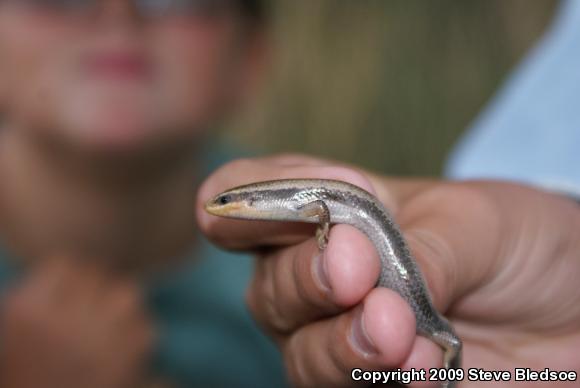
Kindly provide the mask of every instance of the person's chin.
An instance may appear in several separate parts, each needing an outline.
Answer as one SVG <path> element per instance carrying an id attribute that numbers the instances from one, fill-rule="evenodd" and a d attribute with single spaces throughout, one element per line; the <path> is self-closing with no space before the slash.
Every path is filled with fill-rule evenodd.
<path id="1" fill-rule="evenodd" d="M 81 136 L 81 141 L 89 147 L 96 151 L 116 153 L 123 152 L 129 153 L 136 152 L 149 147 L 153 141 L 153 137 L 149 130 L 142 127 L 124 123 L 114 123 L 106 125 L 94 126 L 88 129 L 88 133 Z"/>
<path id="2" fill-rule="evenodd" d="M 81 150 L 94 154 L 116 154 L 123 153 L 128 154 L 141 152 L 152 147 L 159 137 L 151 123 L 139 117 L 97 115 L 99 116 L 77 117 L 67 123 L 65 130 L 67 133 L 64 135 L 69 138 L 73 144 Z"/>
<path id="3" fill-rule="evenodd" d="M 154 125 L 155 119 L 151 117 L 151 113 L 142 108 L 133 106 L 129 103 L 109 106 L 90 105 L 71 111 L 66 124 L 68 134 L 78 142 L 88 147 L 98 150 L 114 152 L 125 151 L 134 151 L 151 142 L 155 135 Z"/>

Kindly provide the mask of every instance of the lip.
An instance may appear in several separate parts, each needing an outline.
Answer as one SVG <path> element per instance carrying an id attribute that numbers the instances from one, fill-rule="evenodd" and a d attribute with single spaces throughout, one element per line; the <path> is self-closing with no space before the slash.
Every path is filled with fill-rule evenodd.
<path id="1" fill-rule="evenodd" d="M 209 213 L 213 215 L 220 216 L 226 216 L 232 212 L 236 212 L 244 207 L 239 203 L 235 203 L 224 205 L 216 205 L 214 200 L 209 200 L 205 205 L 205 210 Z"/>
<path id="2" fill-rule="evenodd" d="M 119 79 L 145 79 L 150 77 L 152 72 L 152 67 L 150 62 L 143 53 L 130 50 L 117 50 L 115 51 L 105 51 L 92 54 L 88 56 L 85 62 L 85 68 L 90 75 L 101 77 L 109 77 Z"/>

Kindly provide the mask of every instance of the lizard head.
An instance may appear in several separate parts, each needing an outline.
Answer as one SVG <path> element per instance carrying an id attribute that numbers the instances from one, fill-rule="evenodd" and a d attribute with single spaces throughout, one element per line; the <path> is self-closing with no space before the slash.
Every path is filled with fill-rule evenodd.
<path id="1" fill-rule="evenodd" d="M 208 201 L 205 205 L 205 210 L 209 213 L 213 215 L 232 218 L 262 220 L 296 220 L 298 215 L 296 210 L 303 205 L 304 200 L 300 195 L 300 188 L 283 185 L 280 181 L 272 181 L 268 182 L 263 182 L 237 187 L 223 192 Z"/>

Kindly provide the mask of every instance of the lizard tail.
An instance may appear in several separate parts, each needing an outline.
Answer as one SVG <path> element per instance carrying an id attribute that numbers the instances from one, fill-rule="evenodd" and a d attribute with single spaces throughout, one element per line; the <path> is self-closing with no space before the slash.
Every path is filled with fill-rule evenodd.
<path id="1" fill-rule="evenodd" d="M 457 377 L 456 373 L 448 370 L 453 369 L 457 369 L 461 368 L 462 360 L 462 343 L 458 336 L 451 331 L 442 331 L 433 333 L 433 340 L 444 349 L 444 366 L 448 371 L 447 376 L 452 378 L 442 383 L 441 388 L 452 388 L 457 386 L 458 381 L 452 377 Z"/>

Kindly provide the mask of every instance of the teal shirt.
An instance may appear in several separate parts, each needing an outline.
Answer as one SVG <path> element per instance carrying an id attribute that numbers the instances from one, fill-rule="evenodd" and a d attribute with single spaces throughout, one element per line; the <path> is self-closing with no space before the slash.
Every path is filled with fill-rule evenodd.
<path id="1" fill-rule="evenodd" d="M 149 309 L 158 330 L 158 342 L 154 353 L 153 368 L 156 373 L 179 387 L 189 388 L 200 387 L 208 388 L 237 387 L 266 388 L 287 386 L 281 356 L 275 346 L 257 327 L 246 308 L 244 302 L 245 292 L 253 271 L 253 262 L 250 257 L 225 252 L 214 247 L 204 240 L 200 246 L 183 265 L 170 271 L 143 285 Z M 0 250 L 0 293 L 4 292 L 12 280 L 16 279 L 21 272 L 8 257 L 8 253 Z M 212 147 L 212 158 L 206 163 L 210 170 L 228 158 Z"/>
<path id="2" fill-rule="evenodd" d="M 169 275 L 149 288 L 149 302 L 159 327 L 160 339 L 155 361 L 156 367 L 161 373 L 186 387 L 286 387 L 281 358 L 276 348 L 258 329 L 246 309 L 243 301 L 247 284 L 252 274 L 251 258 L 219 251 L 206 242 L 199 255 L 200 261 L 190 263 L 180 271 Z"/>
<path id="3" fill-rule="evenodd" d="M 150 312 L 158 329 L 158 342 L 154 357 L 154 371 L 180 387 L 225 387 L 286 387 L 281 357 L 272 342 L 264 336 L 257 327 L 246 309 L 243 301 L 246 287 L 252 273 L 252 263 L 250 258 L 221 251 L 205 242 L 196 255 L 196 261 L 190 260 L 182 266 L 158 279 L 153 283 L 144 285 Z M 0 289 L 3 293 L 21 271 L 12 265 L 5 252 L 0 252 Z"/>

